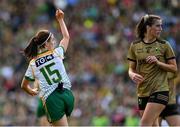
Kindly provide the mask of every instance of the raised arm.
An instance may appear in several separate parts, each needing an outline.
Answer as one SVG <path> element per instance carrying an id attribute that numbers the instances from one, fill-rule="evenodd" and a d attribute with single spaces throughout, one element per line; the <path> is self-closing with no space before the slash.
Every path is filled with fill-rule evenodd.
<path id="1" fill-rule="evenodd" d="M 60 29 L 63 36 L 62 40 L 61 40 L 59 45 L 63 47 L 65 52 L 66 52 L 69 42 L 69 38 L 70 39 L 68 31 L 64 21 L 64 12 L 62 10 L 58 9 L 56 11 L 56 18 L 59 24 Z"/>

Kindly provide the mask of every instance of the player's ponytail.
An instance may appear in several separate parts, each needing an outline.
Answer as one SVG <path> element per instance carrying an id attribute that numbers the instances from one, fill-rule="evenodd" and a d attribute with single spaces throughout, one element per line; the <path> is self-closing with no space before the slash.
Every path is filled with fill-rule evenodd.
<path id="1" fill-rule="evenodd" d="M 145 19 L 147 22 L 147 18 L 146 20 L 143 16 L 137 25 L 136 28 L 136 34 L 138 38 L 143 39 L 144 38 L 144 34 L 146 31 Z"/>
<path id="2" fill-rule="evenodd" d="M 52 34 L 46 30 L 42 30 L 36 34 L 37 35 L 33 37 L 30 41 L 28 45 L 24 50 L 24 52 L 25 56 L 29 59 L 33 59 L 32 58 L 37 56 L 38 52 L 38 50 L 45 47 L 45 43 L 49 41 L 51 37 Z"/>
<path id="3" fill-rule="evenodd" d="M 37 56 L 38 51 L 38 47 L 37 43 L 38 41 L 37 37 L 33 37 L 30 41 L 28 45 L 24 50 L 24 52 L 25 56 L 29 59 L 31 59 L 36 56 Z"/>

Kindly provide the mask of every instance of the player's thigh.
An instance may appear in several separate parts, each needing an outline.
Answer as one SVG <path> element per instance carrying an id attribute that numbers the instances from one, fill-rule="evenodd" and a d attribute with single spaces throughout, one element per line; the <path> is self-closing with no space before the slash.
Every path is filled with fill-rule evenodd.
<path id="1" fill-rule="evenodd" d="M 160 114 L 167 104 L 168 103 L 169 93 L 168 91 L 159 91 L 161 92 L 156 92 L 150 95 L 149 100 L 148 98 L 148 102 L 144 111 L 144 112 L 143 116 L 145 120 L 153 120 L 158 119 L 158 118 Z"/>
<path id="2" fill-rule="evenodd" d="M 157 126 L 161 124 L 159 124 L 159 119 L 157 119 L 153 122 L 153 126 Z M 145 110 L 140 110 L 140 114 L 141 118 L 142 118 L 144 111 Z"/>
<path id="3" fill-rule="evenodd" d="M 68 123 L 66 115 L 64 115 L 61 119 L 51 123 L 53 124 L 51 125 L 56 126 L 68 126 Z"/>
<path id="4" fill-rule="evenodd" d="M 171 116 L 165 117 L 165 118 L 167 122 L 170 126 L 180 126 L 180 115 L 173 115 Z"/>
<path id="5" fill-rule="evenodd" d="M 157 117 L 154 121 L 152 126 L 158 126 L 159 127 L 159 122 Z"/>
<path id="6" fill-rule="evenodd" d="M 50 125 L 48 121 L 46 116 L 43 116 L 39 118 L 39 122 L 40 126 L 49 126 Z"/>
<path id="7" fill-rule="evenodd" d="M 159 115 L 161 112 L 165 107 L 166 106 L 162 104 L 149 102 L 146 106 L 146 107 L 143 114 L 142 121 L 146 123 L 147 122 L 148 123 L 152 123 L 153 124 L 155 120 L 159 117 Z"/>

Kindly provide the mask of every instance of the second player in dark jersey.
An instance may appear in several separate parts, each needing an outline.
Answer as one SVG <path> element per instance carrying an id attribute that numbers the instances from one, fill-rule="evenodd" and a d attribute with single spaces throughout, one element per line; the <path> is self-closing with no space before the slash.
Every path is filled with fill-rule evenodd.
<path id="1" fill-rule="evenodd" d="M 158 118 L 160 113 L 164 109 L 168 102 L 169 96 L 169 90 L 167 78 L 167 72 L 177 72 L 177 67 L 174 53 L 171 47 L 167 41 L 160 39 L 160 34 L 162 30 L 162 20 L 160 16 L 154 15 L 145 15 L 140 21 L 137 25 L 137 30 L 136 28 L 137 35 L 139 39 L 131 44 L 127 57 L 129 61 L 129 76 L 137 85 L 137 89 L 138 103 L 141 117 L 140 126 L 149 126 L 158 125 Z"/>

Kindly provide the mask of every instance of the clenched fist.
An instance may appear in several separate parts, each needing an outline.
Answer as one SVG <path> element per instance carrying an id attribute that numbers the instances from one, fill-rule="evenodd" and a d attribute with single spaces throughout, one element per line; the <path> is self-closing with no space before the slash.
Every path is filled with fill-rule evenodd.
<path id="1" fill-rule="evenodd" d="M 59 20 L 64 18 L 64 13 L 61 9 L 57 9 L 56 12 L 56 19 Z"/>

